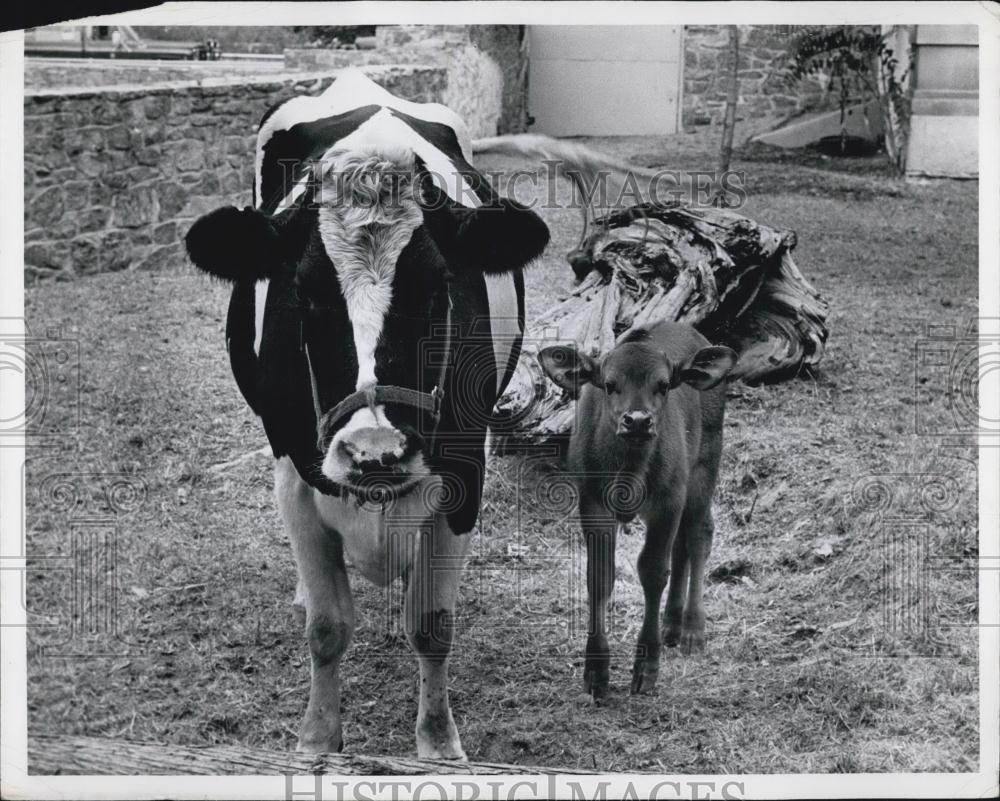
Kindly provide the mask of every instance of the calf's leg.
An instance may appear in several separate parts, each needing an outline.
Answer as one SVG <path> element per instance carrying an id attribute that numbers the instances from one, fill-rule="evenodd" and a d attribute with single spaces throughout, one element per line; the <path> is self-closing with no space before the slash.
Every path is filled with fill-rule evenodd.
<path id="1" fill-rule="evenodd" d="M 711 509 L 711 503 L 717 481 L 722 445 L 722 418 L 720 413 L 718 417 L 703 433 L 699 458 L 688 483 L 689 490 L 681 523 L 678 539 L 683 538 L 687 557 L 687 596 L 681 620 L 679 643 L 686 654 L 703 651 L 705 641 L 705 617 L 703 603 L 705 568 L 711 549 L 714 533 L 714 524 Z M 683 586 L 675 599 L 672 584 L 667 606 L 673 601 L 679 602 Z M 713 391 L 722 393 L 721 388 Z"/>
<path id="2" fill-rule="evenodd" d="M 317 753 L 341 751 L 343 747 L 340 708 L 340 661 L 351 640 L 355 623 L 352 598 L 344 563 L 340 536 L 322 524 L 313 504 L 311 488 L 302 481 L 289 458 L 278 460 L 275 477 L 275 493 L 279 510 L 293 547 L 299 576 L 299 587 L 303 590 L 306 609 L 306 632 L 311 658 L 311 681 L 308 705 L 299 734 L 298 750 Z"/>
<path id="3" fill-rule="evenodd" d="M 458 588 L 471 535 L 456 536 L 449 528 L 445 515 L 437 514 L 429 530 L 419 531 L 415 562 L 406 588 L 404 620 L 407 637 L 419 660 L 420 683 L 416 732 L 417 754 L 422 758 L 466 759 L 450 707 L 448 692 L 448 661 L 452 646 L 455 606 Z"/>
<path id="4" fill-rule="evenodd" d="M 676 535 L 680 515 L 666 510 L 649 518 L 643 548 L 638 557 L 637 570 L 643 588 L 645 605 L 643 622 L 638 639 L 632 674 L 631 692 L 635 694 L 652 691 L 658 676 L 660 652 L 660 605 L 668 577 L 668 553 Z"/>
<path id="5" fill-rule="evenodd" d="M 688 566 L 687 537 L 685 532 L 680 532 L 674 539 L 671 557 L 671 567 L 665 612 L 663 634 L 663 643 L 669 647 L 675 647 L 680 643 L 685 602 L 688 586 Z"/>
<path id="6" fill-rule="evenodd" d="M 589 603 L 588 636 L 585 651 L 584 681 L 585 689 L 596 699 L 605 697 L 608 691 L 610 674 L 610 658 L 606 627 L 607 608 L 613 589 L 615 577 L 615 556 L 617 523 L 598 503 L 583 499 L 580 508 L 581 526 L 587 549 L 587 584 Z"/>
<path id="7" fill-rule="evenodd" d="M 689 654 L 703 651 L 705 642 L 705 617 L 703 603 L 705 566 L 710 553 L 714 532 L 714 526 L 710 508 L 707 507 L 694 513 L 689 523 L 687 511 L 682 525 L 687 536 L 688 566 L 690 575 L 687 598 L 682 621 L 680 644 L 685 654 Z"/>

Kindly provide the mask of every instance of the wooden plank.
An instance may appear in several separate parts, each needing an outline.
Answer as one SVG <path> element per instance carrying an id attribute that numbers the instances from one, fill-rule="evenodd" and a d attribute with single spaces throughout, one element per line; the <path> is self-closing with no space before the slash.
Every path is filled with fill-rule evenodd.
<path id="1" fill-rule="evenodd" d="M 38 735 L 28 738 L 28 770 L 31 775 L 285 775 L 289 774 L 340 775 L 585 775 L 593 771 L 480 762 L 463 762 L 402 757 L 347 754 L 307 754 L 237 746 L 185 746 L 93 737 Z"/>

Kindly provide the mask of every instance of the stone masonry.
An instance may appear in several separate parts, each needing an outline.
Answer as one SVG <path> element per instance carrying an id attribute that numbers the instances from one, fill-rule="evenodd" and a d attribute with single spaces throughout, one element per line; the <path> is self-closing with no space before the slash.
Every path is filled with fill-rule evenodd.
<path id="1" fill-rule="evenodd" d="M 527 129 L 527 111 L 529 58 L 524 25 L 385 25 L 376 29 L 376 47 L 371 50 L 336 50 L 328 48 L 285 49 L 285 67 L 312 70 L 380 63 L 438 64 L 449 69 L 449 85 L 458 87 L 448 99 L 464 115 L 475 136 L 522 132 Z M 739 119 L 784 118 L 806 110 L 836 108 L 837 102 L 822 79 L 809 79 L 790 85 L 780 62 L 795 31 L 794 26 L 759 26 L 739 25 L 741 34 Z M 689 25 L 684 28 L 683 126 L 688 129 L 722 122 L 728 81 L 728 27 L 723 25 Z M 502 96 L 499 114 L 493 109 L 494 75 L 476 54 L 487 57 L 502 72 Z"/>
<path id="2" fill-rule="evenodd" d="M 92 273 L 120 270 L 177 270 L 187 263 L 182 240 L 191 221 L 222 204 L 246 205 L 251 202 L 255 137 L 259 119 L 270 105 L 300 93 L 318 93 L 335 79 L 327 72 L 255 78 L 203 80 L 200 85 L 176 84 L 99 90 L 27 90 L 24 97 L 25 153 L 25 283 L 48 278 L 68 278 Z M 447 79 L 442 67 L 398 66 L 365 67 L 366 74 L 392 92 L 419 102 L 441 102 Z"/>
<path id="3" fill-rule="evenodd" d="M 282 60 L 250 60 L 200 61 L 178 60 L 85 58 L 49 58 L 27 57 L 25 61 L 24 79 L 27 91 L 51 88 L 65 89 L 73 87 L 94 89 L 98 87 L 113 86 L 158 84 L 172 82 L 195 82 L 206 79 L 234 77 L 245 74 L 248 78 L 287 73 Z"/>
<path id="4" fill-rule="evenodd" d="M 431 64 L 444 67 L 449 75 L 443 101 L 464 119 L 473 137 L 492 136 L 498 133 L 518 133 L 526 130 L 528 60 L 523 26 L 511 25 L 387 25 L 376 27 L 375 48 L 370 50 L 340 50 L 328 48 L 298 48 L 284 50 L 286 68 L 315 70 L 384 63 L 403 64 Z"/>
<path id="5" fill-rule="evenodd" d="M 825 82 L 819 79 L 807 79 L 792 85 L 785 81 L 787 73 L 780 62 L 794 33 L 793 26 L 762 26 L 740 25 L 739 92 L 738 120 L 768 117 L 788 117 L 802 111 L 837 107 L 837 99 L 826 92 Z M 701 125 L 720 124 L 724 114 L 730 64 L 728 27 L 723 25 L 687 25 L 684 31 L 684 59 L 682 124 L 687 129 Z"/>

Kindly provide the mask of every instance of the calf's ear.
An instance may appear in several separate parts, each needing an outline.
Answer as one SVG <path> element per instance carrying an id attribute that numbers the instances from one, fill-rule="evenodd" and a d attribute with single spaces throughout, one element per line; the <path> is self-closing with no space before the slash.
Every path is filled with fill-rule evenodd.
<path id="1" fill-rule="evenodd" d="M 706 390 L 715 386 L 724 379 L 734 366 L 738 358 L 732 349 L 722 346 L 710 346 L 701 349 L 675 370 L 672 379 L 672 386 L 676 387 L 682 383 L 686 383 L 698 390 Z"/>
<path id="2" fill-rule="evenodd" d="M 579 394 L 579 390 L 587 383 L 598 384 L 600 369 L 598 363 L 592 358 L 580 352 L 573 346 L 556 345 L 541 349 L 537 355 L 537 359 L 544 372 L 552 381 L 575 397 Z"/>
<path id="3" fill-rule="evenodd" d="M 193 263 L 204 272 L 228 281 L 254 281 L 272 278 L 283 266 L 285 257 L 279 232 L 273 222 L 265 215 L 249 206 L 242 210 L 231 206 L 218 209 L 197 219 L 185 236 L 186 249 Z"/>

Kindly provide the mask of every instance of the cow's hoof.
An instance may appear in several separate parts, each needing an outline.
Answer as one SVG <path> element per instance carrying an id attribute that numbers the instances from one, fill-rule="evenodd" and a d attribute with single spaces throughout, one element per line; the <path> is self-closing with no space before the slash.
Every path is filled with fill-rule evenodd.
<path id="1" fill-rule="evenodd" d="M 419 758 L 468 761 L 467 756 L 463 750 L 457 728 L 449 710 L 447 717 L 436 715 L 429 715 L 422 721 L 418 722 L 416 733 L 417 754 Z"/>
<path id="2" fill-rule="evenodd" d="M 325 753 L 339 753 L 343 751 L 343 740 L 342 736 L 338 735 L 324 740 L 317 740 L 300 738 L 296 748 L 298 752 L 314 754 Z"/>
<path id="3" fill-rule="evenodd" d="M 679 626 L 675 627 L 671 626 L 671 627 L 664 629 L 662 636 L 662 642 L 664 646 L 672 648 L 676 647 L 680 644 L 681 638 L 681 630 Z"/>
<path id="4" fill-rule="evenodd" d="M 422 747 L 418 744 L 417 752 L 418 758 L 425 759 L 441 759 L 467 762 L 468 758 L 460 744 L 454 747 L 448 747 L 444 749 L 440 749 L 433 747 Z"/>

